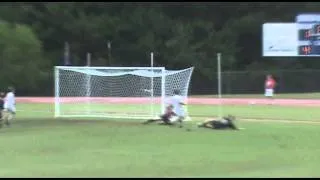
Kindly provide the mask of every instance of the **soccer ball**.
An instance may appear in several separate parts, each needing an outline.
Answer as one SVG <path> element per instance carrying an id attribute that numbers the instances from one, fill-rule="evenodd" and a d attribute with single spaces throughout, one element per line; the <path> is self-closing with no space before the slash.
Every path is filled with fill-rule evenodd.
<path id="1" fill-rule="evenodd" d="M 250 101 L 249 105 L 250 104 L 251 105 L 255 105 L 257 103 L 254 101 Z"/>

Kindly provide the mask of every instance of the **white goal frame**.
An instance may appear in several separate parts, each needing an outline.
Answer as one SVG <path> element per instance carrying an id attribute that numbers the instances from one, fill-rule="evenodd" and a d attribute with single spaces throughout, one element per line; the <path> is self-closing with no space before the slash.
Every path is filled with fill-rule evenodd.
<path id="1" fill-rule="evenodd" d="M 60 70 L 85 70 L 89 69 L 98 70 L 149 70 L 153 73 L 156 71 L 161 73 L 161 98 L 160 96 L 161 104 L 161 113 L 164 113 L 165 109 L 166 95 L 166 69 L 163 67 L 102 67 L 98 67 L 90 66 L 92 67 L 84 66 L 54 66 L 54 95 L 55 93 L 54 102 L 54 117 L 91 117 L 95 118 L 99 117 L 104 118 L 124 118 L 123 114 L 118 116 L 116 115 L 108 116 L 107 114 L 99 115 L 101 114 L 90 113 L 92 109 L 91 110 L 90 102 L 91 104 L 90 98 L 88 98 L 87 105 L 88 105 L 83 114 L 65 114 L 61 113 L 61 107 L 60 86 L 60 80 L 59 76 Z M 150 101 L 151 99 L 150 113 L 153 117 L 147 116 L 148 117 L 134 116 L 130 116 L 130 119 L 138 119 L 153 118 L 158 116 L 160 112 L 155 112 L 154 107 L 154 103 L 155 99 L 153 91 L 154 91 L 154 85 L 153 80 L 154 76 L 152 76 L 150 80 L 151 80 L 150 89 Z M 85 97 L 89 97 L 91 92 L 90 81 L 91 75 L 88 75 L 88 82 L 89 82 L 86 86 L 87 91 Z M 186 93 L 186 97 L 188 96 L 189 86 L 192 74 L 193 68 L 192 66 L 190 75 L 187 80 L 186 85 L 187 92 Z"/>

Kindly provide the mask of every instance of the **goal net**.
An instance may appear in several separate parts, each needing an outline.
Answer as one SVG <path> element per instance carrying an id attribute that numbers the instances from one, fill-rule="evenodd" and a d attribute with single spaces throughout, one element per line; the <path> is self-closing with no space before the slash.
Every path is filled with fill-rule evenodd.
<path id="1" fill-rule="evenodd" d="M 55 117 L 98 117 L 121 118 L 153 118 L 164 112 L 167 98 L 173 95 L 173 91 L 176 89 L 180 90 L 182 96 L 187 99 L 190 80 L 193 71 L 193 67 L 181 70 L 167 70 L 163 67 L 83 67 L 61 66 L 55 66 Z"/>

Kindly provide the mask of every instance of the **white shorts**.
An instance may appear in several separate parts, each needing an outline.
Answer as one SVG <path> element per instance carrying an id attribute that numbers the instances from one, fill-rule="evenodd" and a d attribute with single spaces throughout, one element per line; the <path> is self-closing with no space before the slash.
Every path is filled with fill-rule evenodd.
<path id="1" fill-rule="evenodd" d="M 179 117 L 177 116 L 173 116 L 168 120 L 172 123 L 173 123 L 177 121 Z"/>
<path id="2" fill-rule="evenodd" d="M 265 89 L 265 96 L 268 97 L 272 97 L 274 94 L 274 90 L 272 89 Z"/>
<path id="3" fill-rule="evenodd" d="M 185 111 L 182 107 L 181 109 L 175 109 L 174 112 L 176 115 L 176 116 L 181 117 L 185 117 Z"/>
<path id="4" fill-rule="evenodd" d="M 173 116 L 168 120 L 172 123 L 173 123 L 177 122 L 180 117 L 181 116 Z M 185 118 L 183 118 L 182 121 L 185 121 Z"/>

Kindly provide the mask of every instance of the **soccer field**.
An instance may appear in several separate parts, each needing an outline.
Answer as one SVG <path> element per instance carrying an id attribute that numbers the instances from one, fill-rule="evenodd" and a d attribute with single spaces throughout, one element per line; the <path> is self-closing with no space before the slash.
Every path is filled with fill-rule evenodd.
<path id="1" fill-rule="evenodd" d="M 228 131 L 217 131 L 196 128 L 196 122 L 217 115 L 218 110 L 216 105 L 189 105 L 188 108 L 192 121 L 186 125 L 193 130 L 189 132 L 184 129 L 154 125 L 142 125 L 138 119 L 101 119 L 87 118 L 53 119 L 53 105 L 41 103 L 18 103 L 17 107 L 19 111 L 15 120 L 10 128 L 4 128 L 0 130 L 0 141 L 2 145 L 2 162 L 0 166 L 0 177 L 7 177 L 319 177 L 318 167 L 320 166 L 320 146 L 318 142 L 320 125 L 320 114 L 319 107 L 267 105 L 223 105 L 223 112 L 232 114 L 238 117 L 237 125 L 246 129 L 238 132 Z M 118 105 L 116 109 L 126 110 L 126 105 Z"/>

